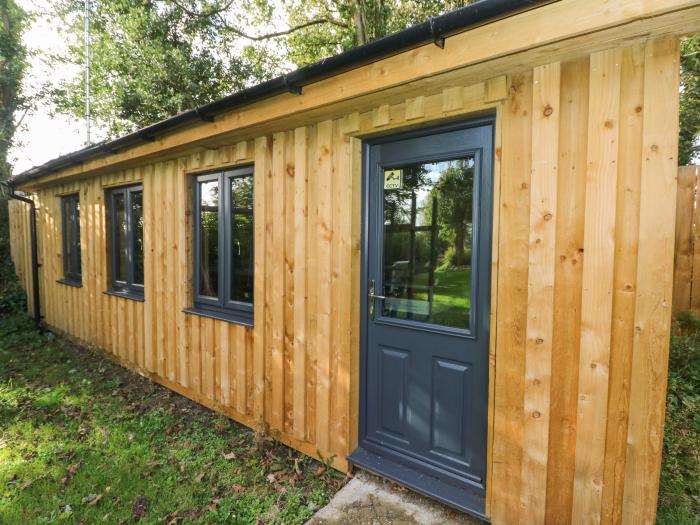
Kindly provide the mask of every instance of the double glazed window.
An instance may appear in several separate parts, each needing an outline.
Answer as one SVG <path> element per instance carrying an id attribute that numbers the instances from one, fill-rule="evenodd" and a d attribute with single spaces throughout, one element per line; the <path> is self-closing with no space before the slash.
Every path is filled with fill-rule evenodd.
<path id="1" fill-rule="evenodd" d="M 251 324 L 253 317 L 253 273 L 254 251 L 253 178 L 253 167 L 246 167 L 198 176 L 195 185 L 195 200 L 194 301 L 197 308 L 221 315 L 229 319 Z"/>
<path id="2" fill-rule="evenodd" d="M 143 216 L 143 198 L 142 185 L 112 189 L 108 192 L 110 239 L 111 284 L 112 291 L 121 292 L 128 295 L 143 296 L 144 284 Z"/>
<path id="3" fill-rule="evenodd" d="M 73 284 L 81 284 L 81 266 L 80 233 L 80 212 L 79 195 L 78 193 L 61 197 L 61 201 L 63 248 L 63 259 L 64 281 Z"/>

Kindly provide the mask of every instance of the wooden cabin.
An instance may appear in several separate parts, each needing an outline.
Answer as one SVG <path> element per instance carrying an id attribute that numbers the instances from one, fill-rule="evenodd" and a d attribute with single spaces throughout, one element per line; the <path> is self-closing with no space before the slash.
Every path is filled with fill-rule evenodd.
<path id="1" fill-rule="evenodd" d="M 104 144 L 94 145 L 16 176 L 12 185 L 36 204 L 39 305 L 43 324 L 108 352 L 115 360 L 163 385 L 340 469 L 364 468 L 494 523 L 653 523 L 655 515 L 662 445 L 671 308 L 676 194 L 680 36 L 700 29 L 700 0 L 579 0 L 539 1 L 487 0 Z M 33 290 L 29 204 L 11 202 L 12 254 L 31 299 Z"/>

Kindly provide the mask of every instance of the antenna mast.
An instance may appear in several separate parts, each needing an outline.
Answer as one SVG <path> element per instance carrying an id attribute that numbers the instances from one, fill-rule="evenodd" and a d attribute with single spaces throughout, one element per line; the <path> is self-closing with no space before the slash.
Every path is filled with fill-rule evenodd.
<path id="1" fill-rule="evenodd" d="M 86 141 L 87 146 L 91 145 L 90 128 L 90 121 L 91 117 L 90 112 L 90 0 L 85 0 L 84 26 L 85 34 L 85 107 Z"/>

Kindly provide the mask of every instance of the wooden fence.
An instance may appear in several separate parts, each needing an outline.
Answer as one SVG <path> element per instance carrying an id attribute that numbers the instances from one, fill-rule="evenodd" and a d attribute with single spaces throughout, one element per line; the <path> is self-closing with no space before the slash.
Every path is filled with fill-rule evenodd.
<path id="1" fill-rule="evenodd" d="M 700 166 L 696 165 L 679 167 L 678 180 L 674 272 L 673 311 L 674 315 L 685 312 L 691 311 L 700 316 L 700 229 L 698 207 L 699 194 L 698 187 L 700 176 Z"/>

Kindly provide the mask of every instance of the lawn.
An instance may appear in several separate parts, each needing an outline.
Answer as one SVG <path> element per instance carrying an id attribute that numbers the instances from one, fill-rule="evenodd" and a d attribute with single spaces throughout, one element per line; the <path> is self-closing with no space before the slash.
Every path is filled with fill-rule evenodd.
<path id="1" fill-rule="evenodd" d="M 66 339 L 37 333 L 26 315 L 1 313 L 0 321 L 0 524 L 67 523 L 225 523 L 230 524 L 303 523 L 343 485 L 345 477 L 259 433 L 254 433 L 241 426 L 112 363 L 104 357 Z"/>
<path id="2" fill-rule="evenodd" d="M 435 271 L 434 276 L 435 282 L 431 318 L 426 322 L 447 326 L 468 328 L 471 299 L 470 293 L 471 285 L 471 268 L 461 267 L 463 268 L 452 268 Z M 415 273 L 413 283 L 415 287 L 413 299 L 428 302 L 428 283 L 429 275 L 427 271 Z"/>

